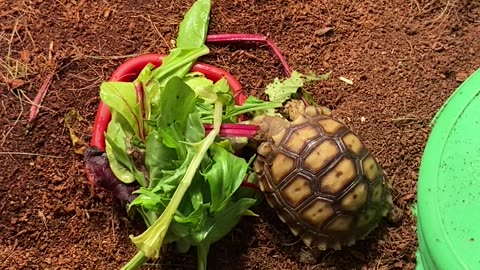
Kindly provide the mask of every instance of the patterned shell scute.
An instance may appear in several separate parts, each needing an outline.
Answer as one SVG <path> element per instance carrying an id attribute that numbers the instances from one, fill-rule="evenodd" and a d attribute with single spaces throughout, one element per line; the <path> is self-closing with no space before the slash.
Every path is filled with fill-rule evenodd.
<path id="1" fill-rule="evenodd" d="M 322 250 L 329 248 L 339 249 L 343 246 L 352 246 L 356 240 L 362 239 L 377 226 L 379 220 L 387 214 L 392 204 L 390 195 L 384 174 L 378 163 L 361 141 L 347 126 L 331 117 L 320 115 L 313 116 L 301 115 L 286 129 L 259 147 L 258 157 L 254 165 L 255 170 L 259 175 L 259 186 L 266 196 L 267 203 L 275 209 L 280 219 L 287 224 L 294 235 L 299 235 L 307 246 L 315 246 Z"/>

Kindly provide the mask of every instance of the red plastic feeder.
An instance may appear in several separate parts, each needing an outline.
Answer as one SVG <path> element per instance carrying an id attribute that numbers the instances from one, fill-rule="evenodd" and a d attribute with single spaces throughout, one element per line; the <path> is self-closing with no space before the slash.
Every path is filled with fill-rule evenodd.
<path id="1" fill-rule="evenodd" d="M 152 64 L 156 67 L 161 66 L 164 55 L 156 54 L 146 54 L 130 59 L 118 67 L 113 73 L 108 81 L 127 82 L 133 82 L 146 65 Z M 226 71 L 210 65 L 202 63 L 196 63 L 191 69 L 192 72 L 199 72 L 205 75 L 209 79 L 216 82 L 222 78 L 226 79 L 234 95 L 235 101 L 237 105 L 242 105 L 248 97 L 243 90 L 241 84 L 230 74 Z M 105 152 L 105 139 L 104 135 L 107 129 L 111 116 L 111 112 L 107 105 L 102 102 L 100 102 L 94 123 L 90 145 L 99 149 Z"/>

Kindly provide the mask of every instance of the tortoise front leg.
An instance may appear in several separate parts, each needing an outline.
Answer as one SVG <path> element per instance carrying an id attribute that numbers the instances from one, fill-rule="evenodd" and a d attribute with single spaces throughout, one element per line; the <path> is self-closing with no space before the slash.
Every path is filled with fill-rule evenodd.
<path id="1" fill-rule="evenodd" d="M 331 116 L 332 115 L 331 110 L 326 107 L 322 106 L 307 106 L 303 101 L 299 100 L 291 100 L 286 103 L 284 107 L 288 116 L 289 119 L 293 121 L 302 115 L 305 115 L 309 117 L 313 117 L 321 115 L 327 116 Z"/>

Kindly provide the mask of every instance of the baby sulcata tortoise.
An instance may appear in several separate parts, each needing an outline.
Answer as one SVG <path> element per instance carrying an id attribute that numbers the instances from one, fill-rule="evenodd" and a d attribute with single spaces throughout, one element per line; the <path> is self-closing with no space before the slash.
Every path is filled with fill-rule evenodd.
<path id="1" fill-rule="evenodd" d="M 308 247 L 316 247 L 321 251 L 329 248 L 340 249 L 344 246 L 350 246 L 360 239 L 364 239 L 378 224 L 380 219 L 399 210 L 393 204 L 385 175 L 376 160 L 358 137 L 346 125 L 332 117 L 328 109 L 319 107 L 305 106 L 300 103 L 290 102 L 286 107 L 292 123 L 278 116 L 263 116 L 253 119 L 253 123 L 260 126 L 258 141 L 265 141 L 257 148 L 258 156 L 254 164 L 255 171 L 259 177 L 259 185 L 269 205 L 275 209 L 280 219 L 287 224 L 294 235 L 299 236 Z"/>

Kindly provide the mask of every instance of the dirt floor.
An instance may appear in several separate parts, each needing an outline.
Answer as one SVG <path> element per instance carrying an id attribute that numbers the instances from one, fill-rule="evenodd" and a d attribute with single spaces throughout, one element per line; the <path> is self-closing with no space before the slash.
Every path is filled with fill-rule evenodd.
<path id="1" fill-rule="evenodd" d="M 297 255 L 303 247 L 265 204 L 255 210 L 261 217 L 244 219 L 231 234 L 211 248 L 208 267 L 215 269 L 414 269 L 416 248 L 415 220 L 411 210 L 416 201 L 416 186 L 421 155 L 429 134 L 430 122 L 436 111 L 463 80 L 480 67 L 480 2 L 476 0 L 367 0 L 358 1 L 325 0 L 303 1 L 232 0 L 213 2 L 210 33 L 255 33 L 267 35 L 276 42 L 293 68 L 302 72 L 334 72 L 330 79 L 309 88 L 318 102 L 331 108 L 336 116 L 345 120 L 364 140 L 383 166 L 392 184 L 395 203 L 404 210 L 405 215 L 400 224 L 383 223 L 368 239 L 341 251 L 325 251 L 314 264 L 302 264 Z M 99 86 L 121 62 L 135 55 L 149 52 L 166 53 L 179 22 L 193 1 L 140 1 L 112 0 L 96 1 L 74 0 L 0 0 L 0 165 L 0 246 L 0 268 L 5 269 L 117 269 L 134 255 L 135 249 L 127 236 L 140 232 L 125 216 L 124 211 L 107 193 L 92 190 L 87 184 L 83 169 L 82 150 L 88 141 L 98 102 Z M 211 46 L 212 54 L 202 60 L 225 69 L 235 75 L 250 94 L 262 96 L 264 87 L 276 77 L 284 76 L 280 65 L 265 47 L 245 46 Z M 182 256 L 169 251 L 160 260 L 150 265 L 150 269 L 196 269 L 196 256 L 194 251 Z M 54 76 L 32 130 L 25 134 L 31 101 L 46 78 L 52 71 Z M 351 85 L 339 80 L 340 75 L 353 81 Z"/>

